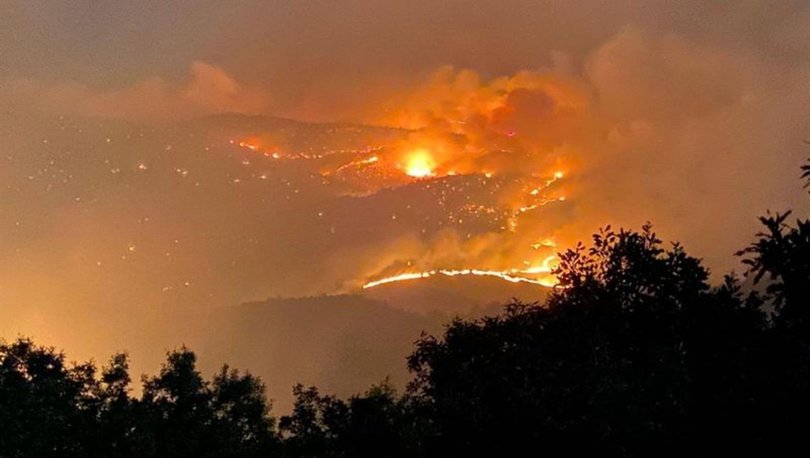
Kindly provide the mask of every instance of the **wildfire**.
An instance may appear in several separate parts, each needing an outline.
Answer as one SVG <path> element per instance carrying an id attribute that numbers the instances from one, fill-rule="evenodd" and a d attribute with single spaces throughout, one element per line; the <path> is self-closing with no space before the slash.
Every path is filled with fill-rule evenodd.
<path id="1" fill-rule="evenodd" d="M 535 266 L 530 265 L 525 269 L 516 272 L 524 274 L 551 274 L 556 267 L 557 257 L 553 255 L 542 260 L 540 264 Z"/>
<path id="2" fill-rule="evenodd" d="M 354 160 L 342 165 L 335 170 L 335 172 L 340 172 L 346 169 L 353 167 L 362 167 L 368 165 L 377 163 L 379 161 L 379 157 L 373 154 L 372 156 L 365 158 Z"/>
<path id="3" fill-rule="evenodd" d="M 527 262 L 528 267 L 524 269 L 513 269 L 505 271 L 478 269 L 437 269 L 419 272 L 408 272 L 367 282 L 361 288 L 366 289 L 392 283 L 433 277 L 439 275 L 451 277 L 460 276 L 485 276 L 498 278 L 513 283 L 526 283 L 549 287 L 555 287 L 559 283 L 556 277 L 552 274 L 557 264 L 557 256 L 548 256 L 537 265 L 533 265 Z"/>
<path id="4" fill-rule="evenodd" d="M 430 184 L 437 192 L 436 197 L 448 213 L 446 222 L 460 225 L 467 219 L 489 220 L 493 228 L 498 228 L 513 237 L 517 234 L 522 220 L 534 218 L 526 213 L 566 199 L 555 186 L 567 176 L 563 171 L 556 169 L 526 173 L 521 176 L 507 173 L 501 174 L 497 164 L 480 164 L 465 161 L 463 151 L 455 151 L 437 141 L 434 148 L 399 145 L 392 147 L 370 146 L 364 151 L 327 151 L 320 155 L 297 153 L 284 154 L 290 160 L 337 155 L 347 155 L 346 159 L 320 170 L 323 176 L 339 176 L 343 174 L 357 174 L 348 176 L 358 176 L 372 191 L 412 183 L 428 177 L 438 179 L 455 179 Z M 525 283 L 554 288 L 559 283 L 553 273 L 557 258 L 551 255 L 534 262 L 523 261 L 521 267 L 501 270 L 458 266 L 406 272 L 366 282 L 361 288 L 365 289 L 397 282 L 418 280 L 438 276 L 482 276 L 496 278 L 513 283 Z M 535 252 L 540 251 L 547 254 L 558 246 L 553 239 L 547 237 L 526 242 L 527 250 Z M 239 147 L 258 152 L 264 149 L 254 137 L 238 142 Z M 456 208 L 449 204 L 452 194 L 467 194 Z M 475 194 L 466 183 L 478 182 L 486 191 Z M 445 170 L 441 167 L 436 157 L 440 151 Z M 468 176 L 472 181 L 458 181 L 458 176 Z M 420 138 L 418 144 L 424 144 L 430 138 Z M 403 175 L 412 179 L 402 182 Z M 471 157 L 475 158 L 475 151 L 471 151 Z M 484 177 L 483 181 L 471 177 Z M 470 263 L 479 263 L 471 258 Z M 456 167 L 463 168 L 462 173 Z"/>
<path id="5" fill-rule="evenodd" d="M 254 142 L 245 141 L 241 141 L 237 144 L 242 148 L 246 148 L 252 151 L 257 151 L 260 147 Z"/>
<path id="6" fill-rule="evenodd" d="M 422 178 L 435 175 L 434 171 L 436 166 L 435 162 L 429 151 L 425 149 L 418 149 L 411 152 L 406 159 L 405 168 L 405 173 L 410 176 L 418 178 Z"/>
<path id="7" fill-rule="evenodd" d="M 415 125 L 392 137 L 363 139 L 351 148 L 339 147 L 318 149 L 305 142 L 300 147 L 294 142 L 286 144 L 272 137 L 249 137 L 237 143 L 242 148 L 285 160 L 281 167 L 304 159 L 323 179 L 323 184 L 358 199 L 397 188 L 403 208 L 392 209 L 390 217 L 399 230 L 408 231 L 424 248 L 425 257 L 410 251 L 401 254 L 421 267 L 404 271 L 391 270 L 403 261 L 397 256 L 374 272 L 358 273 L 365 289 L 391 283 L 437 277 L 475 276 L 495 278 L 513 283 L 523 283 L 554 288 L 559 282 L 553 273 L 558 257 L 549 255 L 556 251 L 555 229 L 543 220 L 553 206 L 565 201 L 571 189 L 566 181 L 572 165 L 565 160 L 565 148 L 545 142 L 544 137 L 532 134 L 533 130 L 521 129 L 519 136 L 517 127 L 539 122 L 532 111 L 523 113 L 522 91 L 511 96 L 501 95 L 512 86 L 501 88 L 498 82 L 491 92 L 491 103 L 473 104 L 460 112 L 443 113 L 441 107 L 454 104 L 438 104 L 437 118 L 449 121 Z M 543 104 L 561 95 L 558 91 L 539 80 L 525 90 L 546 94 Z M 518 89 L 525 83 L 518 79 L 513 82 Z M 374 200 L 389 205 L 389 199 Z M 559 100 L 560 109 L 568 107 Z M 381 278 L 383 272 L 394 275 Z"/>
<path id="8" fill-rule="evenodd" d="M 537 278 L 531 278 L 518 275 L 526 271 L 503 271 L 472 269 L 461 269 L 457 270 L 447 269 L 438 269 L 428 271 L 405 273 L 372 281 L 365 284 L 361 287 L 364 289 L 372 288 L 378 286 L 397 282 L 427 278 L 439 275 L 451 277 L 460 276 L 484 276 L 495 277 L 513 283 L 518 283 L 523 282 L 548 287 L 555 287 L 559 282 L 552 276 Z"/>

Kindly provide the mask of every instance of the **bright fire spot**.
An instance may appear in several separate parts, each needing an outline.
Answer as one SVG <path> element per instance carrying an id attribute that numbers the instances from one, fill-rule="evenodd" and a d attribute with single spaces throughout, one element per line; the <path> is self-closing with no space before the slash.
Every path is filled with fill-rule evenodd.
<path id="1" fill-rule="evenodd" d="M 547 287 L 553 287 L 557 285 L 558 281 L 555 277 L 551 276 L 540 278 L 530 278 L 521 276 L 508 272 L 474 269 L 462 269 L 458 270 L 444 269 L 439 269 L 420 272 L 405 273 L 369 282 L 362 286 L 363 290 L 386 284 L 404 281 L 428 278 L 434 276 L 441 275 L 450 277 L 461 276 L 486 276 L 495 277 L 513 283 L 518 283 L 522 282 L 539 285 Z M 520 271 L 517 273 L 524 273 L 524 271 Z"/>
<path id="2" fill-rule="evenodd" d="M 543 248 L 543 247 L 556 248 L 557 246 L 556 242 L 550 239 L 545 239 L 540 241 L 539 241 L 531 245 L 533 249 L 537 250 Z"/>
<path id="3" fill-rule="evenodd" d="M 258 149 L 258 145 L 244 141 L 240 141 L 238 146 L 249 149 L 253 151 L 257 151 Z"/>
<path id="4" fill-rule="evenodd" d="M 460 276 L 486 276 L 498 278 L 513 283 L 523 282 L 548 287 L 556 287 L 560 281 L 552 274 L 558 265 L 558 257 L 554 255 L 545 258 L 537 265 L 533 266 L 527 262 L 528 267 L 524 269 L 514 269 L 507 271 L 486 270 L 478 269 L 438 269 L 420 272 L 408 272 L 368 282 L 361 287 L 365 289 L 392 283 L 427 278 L 439 275 L 451 277 Z"/>
<path id="5" fill-rule="evenodd" d="M 516 271 L 517 273 L 526 274 L 548 274 L 552 273 L 557 266 L 558 262 L 557 256 L 553 255 L 542 260 L 539 265 L 531 266 L 527 268 L 522 270 Z"/>
<path id="6" fill-rule="evenodd" d="M 410 176 L 420 178 L 431 176 L 434 174 L 434 169 L 436 165 L 434 160 L 428 151 L 424 149 L 418 149 L 410 153 L 406 159 L 405 168 L 405 173 Z"/>

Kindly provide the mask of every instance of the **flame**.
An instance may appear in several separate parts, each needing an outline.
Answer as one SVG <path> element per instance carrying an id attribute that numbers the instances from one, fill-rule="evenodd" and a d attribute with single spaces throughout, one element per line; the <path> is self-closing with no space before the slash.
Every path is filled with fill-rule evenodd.
<path id="1" fill-rule="evenodd" d="M 539 264 L 540 265 L 532 266 L 531 265 L 527 268 L 516 272 L 523 274 L 549 274 L 553 272 L 556 267 L 558 263 L 557 256 L 553 255 L 542 260 Z"/>
<path id="2" fill-rule="evenodd" d="M 248 149 L 252 151 L 258 151 L 260 147 L 259 143 L 257 139 L 245 139 L 247 140 L 240 141 L 238 144 L 240 147 Z"/>
<path id="3" fill-rule="evenodd" d="M 405 165 L 405 173 L 410 176 L 418 178 L 422 178 L 435 175 L 435 161 L 428 150 L 424 149 L 416 149 L 408 154 Z"/>
<path id="4" fill-rule="evenodd" d="M 461 269 L 439 269 L 417 272 L 407 272 L 370 281 L 361 286 L 365 289 L 392 283 L 428 278 L 440 275 L 451 277 L 460 276 L 485 276 L 498 278 L 513 283 L 528 283 L 551 288 L 556 286 L 560 283 L 553 273 L 558 264 L 558 259 L 555 254 L 542 259 L 537 265 L 526 263 L 529 267 L 522 269 L 513 269 L 506 271 L 467 268 Z"/>
<path id="5" fill-rule="evenodd" d="M 439 168 L 435 153 L 445 161 L 449 159 L 448 150 L 453 154 L 459 154 L 437 140 L 432 147 L 398 145 L 391 150 L 379 147 L 360 152 L 338 166 L 321 170 L 323 176 L 332 176 L 343 172 L 362 173 L 373 166 L 375 175 L 399 171 L 416 180 L 428 177 L 448 177 L 460 175 L 481 176 L 486 178 L 485 185 L 500 196 L 496 204 L 466 203 L 448 215 L 448 220 L 452 223 L 462 224 L 462 215 L 473 215 L 480 218 L 499 218 L 504 212 L 497 210 L 497 204 L 504 207 L 507 217 L 498 224 L 503 225 L 501 229 L 513 234 L 517 232 L 522 215 L 551 203 L 564 200 L 564 196 L 554 195 L 553 185 L 564 178 L 564 173 L 557 168 L 545 173 L 528 173 L 522 178 L 517 178 L 508 174 L 500 175 L 493 181 L 487 181 L 496 177 L 496 172 L 487 166 L 475 167 L 474 163 L 455 162 L 457 166 L 466 166 L 462 172 L 450 167 L 443 170 Z M 513 283 L 528 283 L 552 288 L 559 283 L 553 273 L 556 256 L 548 256 L 535 263 L 523 261 L 523 268 L 509 268 L 502 270 L 466 267 L 444 268 L 401 273 L 391 276 L 369 281 L 362 285 L 363 289 L 396 282 L 417 280 L 440 275 L 449 277 L 460 276 L 484 276 L 496 278 Z M 526 246 L 534 251 L 557 247 L 553 239 L 547 237 L 537 241 L 527 242 Z M 250 138 L 237 143 L 240 147 L 255 151 L 264 149 L 257 139 Z M 291 160 L 312 158 L 314 156 L 295 153 L 288 156 Z M 446 190 L 457 193 L 462 189 L 450 185 Z M 419 144 L 429 143 L 427 138 L 420 138 Z M 373 175 L 361 175 L 373 180 Z M 279 158 L 278 153 L 274 153 L 272 158 Z"/>
<path id="6" fill-rule="evenodd" d="M 523 282 L 548 287 L 554 287 L 558 284 L 558 280 L 554 276 L 549 276 L 538 278 L 532 278 L 516 275 L 526 271 L 508 272 L 492 270 L 470 269 L 436 269 L 428 271 L 404 273 L 368 282 L 362 286 L 363 290 L 386 284 L 411 280 L 422 279 L 440 275 L 451 277 L 460 276 L 486 276 L 498 278 L 513 283 L 519 283 Z"/>
<path id="7" fill-rule="evenodd" d="M 568 199 L 576 200 L 577 188 L 567 178 L 579 171 L 575 154 L 590 145 L 591 129 L 588 106 L 591 100 L 588 91 L 565 78 L 528 72 L 486 82 L 473 72 L 443 70 L 423 89 L 417 88 L 412 98 L 395 102 L 402 107 L 369 122 L 399 129 L 396 134 L 377 137 L 361 133 L 353 149 L 296 149 L 294 140 L 268 134 L 239 142 L 242 148 L 281 152 L 285 161 L 310 160 L 326 184 L 341 194 L 361 198 L 401 186 L 401 196 L 417 196 L 414 202 L 403 201 L 406 213 L 400 217 L 399 208 L 379 213 L 398 223 L 395 231 L 407 231 L 407 243 L 393 242 L 380 263 L 371 263 L 345 284 L 367 288 L 402 281 L 414 281 L 435 276 L 486 276 L 514 283 L 525 283 L 551 287 L 558 285 L 555 274 L 557 243 L 568 244 L 567 227 L 560 227 L 561 211 L 555 209 Z M 408 267 L 398 270 L 407 261 Z"/>
<path id="8" fill-rule="evenodd" d="M 340 172 L 344 170 L 348 169 L 352 167 L 361 167 L 377 163 L 379 160 L 379 156 L 373 155 L 366 158 L 357 159 L 339 166 L 334 172 Z"/>

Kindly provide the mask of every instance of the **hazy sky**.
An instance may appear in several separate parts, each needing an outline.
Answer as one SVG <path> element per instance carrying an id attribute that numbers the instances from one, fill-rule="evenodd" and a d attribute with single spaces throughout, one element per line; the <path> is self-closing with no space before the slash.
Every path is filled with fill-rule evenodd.
<path id="1" fill-rule="evenodd" d="M 575 65 L 629 25 L 641 28 L 657 38 L 675 34 L 702 47 L 716 47 L 777 65 L 806 65 L 810 37 L 807 2 L 599 1 L 436 1 L 356 0 L 156 2 L 30 1 L 3 0 L 2 29 L 0 33 L 0 79 L 39 78 L 55 81 L 71 80 L 104 87 L 119 87 L 156 75 L 172 80 L 184 79 L 190 62 L 200 60 L 224 68 L 238 80 L 262 86 L 277 99 L 279 111 L 306 100 L 312 94 L 335 97 L 358 84 L 408 80 L 448 64 L 494 76 L 550 66 L 554 52 L 569 56 Z"/>
<path id="2" fill-rule="evenodd" d="M 410 271 L 469 268 L 503 271 L 536 269 L 551 251 L 547 239 L 564 248 L 604 225 L 637 227 L 651 220 L 666 240 L 682 240 L 690 254 L 704 258 L 716 275 L 741 267 L 732 254 L 746 245 L 758 228 L 756 217 L 769 209 L 808 213 L 808 199 L 797 178 L 810 151 L 810 17 L 809 2 L 421 0 L 123 2 L 0 0 L 0 318 L 2 335 L 33 334 L 83 350 L 108 352 L 129 344 L 115 326 L 148 327 L 150 306 L 222 306 L 266 298 L 355 292 L 367 280 Z M 309 125 L 241 117 L 199 118 L 224 113 L 278 116 L 313 122 L 342 121 L 342 125 Z M 418 153 L 431 176 L 420 180 L 405 174 Z M 172 332 L 163 330 L 158 345 L 173 345 Z M 87 330 L 119 320 L 101 334 Z"/>

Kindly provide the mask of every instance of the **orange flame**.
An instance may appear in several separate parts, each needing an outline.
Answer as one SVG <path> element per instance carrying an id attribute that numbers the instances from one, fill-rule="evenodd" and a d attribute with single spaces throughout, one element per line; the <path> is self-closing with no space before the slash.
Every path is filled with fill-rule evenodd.
<path id="1" fill-rule="evenodd" d="M 422 178 L 435 175 L 435 170 L 436 166 L 435 161 L 428 150 L 424 149 L 417 149 L 408 154 L 405 165 L 405 173 L 410 176 L 418 178 Z"/>
<path id="2" fill-rule="evenodd" d="M 486 276 L 498 278 L 513 283 L 518 283 L 523 282 L 548 287 L 555 287 L 558 283 L 557 279 L 552 276 L 537 278 L 533 278 L 517 275 L 511 271 L 507 272 L 491 270 L 471 269 L 438 269 L 429 271 L 405 273 L 368 282 L 362 286 L 363 290 L 386 284 L 404 281 L 427 278 L 439 275 L 451 277 L 460 276 Z M 517 271 L 518 275 L 524 271 Z"/>

